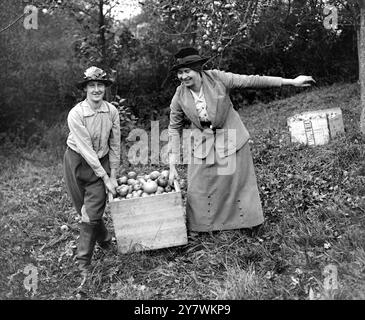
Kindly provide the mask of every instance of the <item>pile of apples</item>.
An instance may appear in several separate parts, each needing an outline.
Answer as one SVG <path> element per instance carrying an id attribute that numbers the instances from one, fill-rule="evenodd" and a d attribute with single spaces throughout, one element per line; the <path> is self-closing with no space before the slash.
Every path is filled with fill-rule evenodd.
<path id="1" fill-rule="evenodd" d="M 170 185 L 168 180 L 169 178 L 169 170 L 164 170 L 160 172 L 156 170 L 148 174 L 140 175 L 133 171 L 128 172 L 127 174 L 117 178 L 118 186 L 116 189 L 117 197 L 113 200 L 119 200 L 151 196 L 154 195 L 167 193 L 176 191 L 175 190 L 174 186 Z"/>

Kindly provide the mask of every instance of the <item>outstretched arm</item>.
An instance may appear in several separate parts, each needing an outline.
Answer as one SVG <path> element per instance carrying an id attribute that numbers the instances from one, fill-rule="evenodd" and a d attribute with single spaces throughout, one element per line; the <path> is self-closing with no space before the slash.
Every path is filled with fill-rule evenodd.
<path id="1" fill-rule="evenodd" d="M 311 84 L 315 83 L 315 80 L 310 76 L 301 75 L 293 79 L 290 79 L 282 78 L 282 85 L 292 85 L 298 87 L 306 87 L 311 86 Z"/>
<path id="2" fill-rule="evenodd" d="M 218 70 L 212 70 L 211 73 L 222 81 L 226 87 L 230 89 L 235 88 L 256 88 L 275 87 L 279 87 L 283 85 L 292 85 L 300 87 L 305 87 L 310 85 L 316 81 L 310 76 L 299 76 L 294 79 L 288 79 L 280 77 L 267 76 L 251 75 L 245 75 L 235 74 L 230 72 L 226 72 Z"/>

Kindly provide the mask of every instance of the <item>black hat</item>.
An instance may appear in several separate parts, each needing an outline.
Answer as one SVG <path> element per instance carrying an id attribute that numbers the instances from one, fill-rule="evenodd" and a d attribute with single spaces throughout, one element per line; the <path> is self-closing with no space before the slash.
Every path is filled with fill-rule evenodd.
<path id="1" fill-rule="evenodd" d="M 176 60 L 176 64 L 170 69 L 171 72 L 174 71 L 178 70 L 179 68 L 188 67 L 193 64 L 199 63 L 202 65 L 208 61 L 210 59 L 207 57 L 201 57 L 196 49 L 191 47 L 187 47 L 179 50 L 175 55 Z"/>
<path id="2" fill-rule="evenodd" d="M 101 82 L 105 84 L 105 86 L 110 86 L 113 82 L 112 80 L 107 78 L 107 75 L 105 71 L 97 67 L 93 66 L 89 68 L 84 72 L 84 77 L 82 81 L 76 84 L 77 88 L 79 89 L 83 89 L 88 82 L 92 81 L 96 81 Z"/>

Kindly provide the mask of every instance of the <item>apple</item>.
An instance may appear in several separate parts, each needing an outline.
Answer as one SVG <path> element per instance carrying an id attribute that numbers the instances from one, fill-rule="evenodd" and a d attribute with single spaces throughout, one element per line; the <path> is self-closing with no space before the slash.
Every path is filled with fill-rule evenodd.
<path id="1" fill-rule="evenodd" d="M 169 178 L 169 170 L 164 170 L 162 171 L 161 172 L 161 176 L 166 177 L 164 178 Z"/>
<path id="2" fill-rule="evenodd" d="M 164 188 L 160 186 L 158 186 L 156 192 L 156 194 L 162 194 L 164 192 Z"/>
<path id="3" fill-rule="evenodd" d="M 67 225 L 62 225 L 60 228 L 62 232 L 68 231 L 69 229 Z"/>
<path id="4" fill-rule="evenodd" d="M 143 191 L 149 194 L 151 194 L 157 191 L 158 186 L 156 182 L 154 181 L 149 181 L 143 184 Z"/>
<path id="5" fill-rule="evenodd" d="M 150 177 L 152 180 L 156 180 L 160 175 L 160 172 L 158 171 L 154 171 L 150 173 Z"/>
<path id="6" fill-rule="evenodd" d="M 138 176 L 137 181 L 142 184 L 147 181 L 143 178 L 145 177 L 139 177 Z"/>
<path id="7" fill-rule="evenodd" d="M 125 176 L 123 176 L 117 179 L 117 183 L 120 185 L 125 184 L 127 184 L 128 178 Z"/>
<path id="8" fill-rule="evenodd" d="M 129 192 L 129 186 L 125 185 L 123 185 L 116 188 L 117 193 L 121 196 L 126 196 Z"/>
<path id="9" fill-rule="evenodd" d="M 168 185 L 168 178 L 164 177 L 165 176 L 160 176 L 157 180 L 157 182 L 158 186 L 165 187 Z"/>
<path id="10" fill-rule="evenodd" d="M 140 182 L 136 182 L 133 186 L 133 190 L 136 191 L 143 189 L 142 188 L 142 183 Z"/>
<path id="11" fill-rule="evenodd" d="M 136 179 L 137 177 L 137 173 L 133 171 L 129 171 L 127 175 L 129 179 Z"/>
<path id="12" fill-rule="evenodd" d="M 132 185 L 132 187 L 135 183 L 136 185 L 137 180 L 136 180 L 132 178 L 131 178 L 127 180 L 128 185 Z"/>

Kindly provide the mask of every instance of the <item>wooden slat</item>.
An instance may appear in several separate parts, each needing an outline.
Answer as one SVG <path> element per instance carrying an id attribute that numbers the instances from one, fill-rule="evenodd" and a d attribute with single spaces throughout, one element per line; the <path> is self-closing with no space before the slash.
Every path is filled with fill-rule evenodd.
<path id="1" fill-rule="evenodd" d="M 140 234 L 155 233 L 161 230 L 170 229 L 176 228 L 182 226 L 185 221 L 184 217 L 180 216 L 179 217 L 175 217 L 164 219 L 154 219 L 156 220 L 149 219 L 145 221 L 141 222 L 134 223 L 131 221 L 128 223 L 118 224 L 119 220 L 115 222 L 119 225 L 118 230 L 121 230 L 125 235 L 129 234 L 136 237 Z"/>
<path id="2" fill-rule="evenodd" d="M 180 233 L 178 235 L 170 230 L 166 230 L 160 232 L 153 236 L 146 236 L 142 238 L 134 238 L 128 237 L 121 235 L 118 242 L 118 249 L 123 253 L 145 250 L 150 250 L 186 244 L 187 242 L 186 230 L 180 230 Z"/>
<path id="3" fill-rule="evenodd" d="M 151 250 L 187 244 L 187 236 L 185 212 L 182 201 L 180 188 L 178 182 L 174 181 L 176 191 L 165 194 L 154 195 L 149 197 L 126 199 L 118 201 L 109 201 L 113 223 L 119 251 L 123 253 L 146 250 Z"/>
<path id="4" fill-rule="evenodd" d="M 139 226 L 147 225 L 155 222 L 164 221 L 168 222 L 170 219 L 174 220 L 183 217 L 183 210 L 177 210 L 177 208 L 171 208 L 170 211 L 155 211 L 152 213 L 133 216 L 112 215 L 112 219 L 114 220 L 116 225 L 125 226 L 131 227 L 132 225 Z"/>

